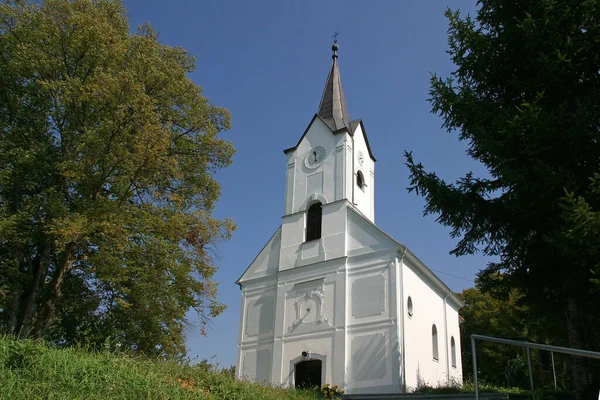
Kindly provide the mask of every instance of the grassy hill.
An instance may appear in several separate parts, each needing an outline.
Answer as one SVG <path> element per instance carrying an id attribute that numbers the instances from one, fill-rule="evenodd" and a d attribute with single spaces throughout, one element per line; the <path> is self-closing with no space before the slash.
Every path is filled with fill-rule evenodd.
<path id="1" fill-rule="evenodd" d="M 18 341 L 0 337 L 0 399 L 69 399 L 190 399 L 257 400 L 314 400 L 313 392 L 307 392 L 262 386 L 236 380 L 229 373 L 209 371 L 205 366 L 183 366 L 173 362 L 147 360 L 126 355 L 116 355 L 109 352 L 94 353 L 80 349 L 56 349 L 33 341 Z"/>

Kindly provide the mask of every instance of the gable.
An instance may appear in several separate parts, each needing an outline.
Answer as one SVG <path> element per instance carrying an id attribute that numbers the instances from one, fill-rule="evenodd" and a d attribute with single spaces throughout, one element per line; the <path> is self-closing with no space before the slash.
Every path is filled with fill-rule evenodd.
<path id="1" fill-rule="evenodd" d="M 275 275 L 278 269 L 281 243 L 281 226 L 275 233 L 259 253 L 239 279 L 238 279 L 236 283 L 241 284 L 246 281 L 259 278 Z"/>
<path id="2" fill-rule="evenodd" d="M 307 135 L 311 130 L 315 129 L 319 131 L 321 135 L 325 136 L 325 132 L 335 134 L 343 131 L 347 131 L 347 129 L 343 128 L 337 131 L 333 131 L 329 125 L 317 114 L 315 114 L 297 143 L 294 147 L 288 148 L 282 151 L 287 154 L 296 150 L 301 144 Z"/>
<path id="3" fill-rule="evenodd" d="M 350 122 L 347 126 L 337 130 L 331 129 L 333 128 L 317 114 L 315 114 L 302 135 L 296 145 L 292 147 L 283 150 L 284 153 L 287 154 L 297 149 L 300 144 L 309 131 L 312 126 L 315 122 L 317 120 L 322 123 L 334 134 L 346 131 L 353 137 L 358 130 L 365 143 L 368 153 L 373 162 L 377 161 L 374 156 L 371 149 L 368 139 L 367 135 L 362 119 L 355 120 Z"/>
<path id="4" fill-rule="evenodd" d="M 350 122 L 350 134 L 354 137 L 357 132 L 359 133 L 358 137 L 363 140 L 366 146 L 367 151 L 372 161 L 375 162 L 377 161 L 374 156 L 371 149 L 368 139 L 367 135 L 362 119 L 357 120 Z"/>
<path id="5" fill-rule="evenodd" d="M 363 252 L 397 248 L 399 244 L 374 225 L 365 217 L 361 215 L 351 207 L 348 207 L 347 216 L 348 214 L 348 230 L 347 243 L 348 255 L 352 255 L 359 254 Z"/>

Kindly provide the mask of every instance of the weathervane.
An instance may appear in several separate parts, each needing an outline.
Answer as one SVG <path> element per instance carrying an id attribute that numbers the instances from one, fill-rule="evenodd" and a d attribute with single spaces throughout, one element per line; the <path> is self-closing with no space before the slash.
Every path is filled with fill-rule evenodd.
<path id="1" fill-rule="evenodd" d="M 334 43 L 337 43 L 337 37 L 339 34 L 339 32 L 335 31 L 334 30 L 334 35 L 332 36 L 334 39 Z"/>

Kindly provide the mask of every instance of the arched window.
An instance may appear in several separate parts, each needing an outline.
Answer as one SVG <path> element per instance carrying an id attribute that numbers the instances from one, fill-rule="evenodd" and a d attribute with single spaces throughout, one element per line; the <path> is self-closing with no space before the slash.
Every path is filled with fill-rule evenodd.
<path id="1" fill-rule="evenodd" d="M 432 327 L 432 341 L 433 359 L 435 360 L 439 360 L 438 343 L 438 335 L 436 325 L 435 327 L 435 323 Z"/>
<path id="2" fill-rule="evenodd" d="M 306 237 L 306 241 L 315 240 L 321 238 L 322 212 L 322 207 L 321 203 L 315 203 L 309 207 L 307 214 Z"/>
<path id="3" fill-rule="evenodd" d="M 407 302 L 407 308 L 408 316 L 411 317 L 413 316 L 413 303 L 411 298 L 409 295 Z"/>
<path id="4" fill-rule="evenodd" d="M 365 185 L 365 182 L 364 177 L 361 171 L 358 171 L 357 174 L 356 179 L 357 185 L 360 189 L 364 189 Z"/>
<path id="5" fill-rule="evenodd" d="M 456 368 L 456 346 L 454 337 L 452 335 L 451 340 L 451 366 L 455 368 Z"/>

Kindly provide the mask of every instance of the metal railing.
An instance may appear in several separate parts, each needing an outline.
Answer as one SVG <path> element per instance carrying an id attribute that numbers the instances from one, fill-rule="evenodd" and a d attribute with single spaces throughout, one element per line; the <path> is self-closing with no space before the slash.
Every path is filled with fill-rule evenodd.
<path id="1" fill-rule="evenodd" d="M 600 352 L 595 352 L 584 350 L 563 347 L 513 340 L 475 334 L 471 336 L 472 355 L 474 376 L 475 396 L 476 400 L 479 400 L 478 374 L 477 370 L 476 349 L 476 340 L 478 340 L 523 347 L 527 349 L 528 370 L 529 374 L 532 398 L 535 400 L 535 394 L 532 369 L 531 360 L 531 354 L 530 349 L 536 349 L 559 353 L 591 358 L 600 359 Z"/>

